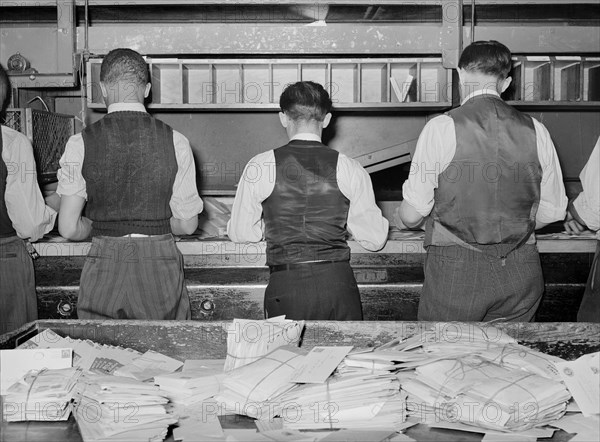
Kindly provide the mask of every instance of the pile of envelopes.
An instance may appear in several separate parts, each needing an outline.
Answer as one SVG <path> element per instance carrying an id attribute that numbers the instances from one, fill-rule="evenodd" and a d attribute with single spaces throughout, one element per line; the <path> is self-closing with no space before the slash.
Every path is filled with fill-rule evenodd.
<path id="1" fill-rule="evenodd" d="M 23 345 L 23 350 L 2 350 L 1 373 L 4 419 L 8 422 L 27 420 L 66 420 L 73 411 L 84 441 L 117 440 L 162 440 L 171 426 L 174 435 L 186 441 L 197 440 L 200 435 L 208 440 L 328 440 L 380 434 L 380 440 L 409 440 L 398 432 L 417 423 L 443 428 L 520 437 L 551 437 L 554 426 L 582 434 L 578 441 L 599 437 L 600 356 L 597 352 L 569 362 L 522 346 L 512 337 L 492 326 L 470 323 L 438 323 L 420 327 L 416 334 L 369 349 L 355 349 L 351 346 L 316 346 L 309 351 L 298 347 L 304 324 L 281 317 L 262 321 L 235 320 L 227 326 L 227 360 L 179 360 L 150 350 L 143 354 L 134 350 L 60 337 L 48 329 Z M 232 414 L 254 417 L 258 431 L 221 428 L 220 421 Z M 41 360 L 45 368 L 24 372 L 24 367 Z M 572 393 L 578 403 L 569 402 Z M 573 415 L 580 408 L 584 416 Z"/>
<path id="2" fill-rule="evenodd" d="M 194 367 L 189 364 L 184 364 L 181 371 L 165 374 L 154 376 L 154 382 L 165 394 L 172 403 L 187 406 L 193 405 L 216 395 L 221 389 L 221 385 L 225 376 L 223 372 L 223 360 L 205 361 L 201 364 L 196 364 Z"/>
<path id="3" fill-rule="evenodd" d="M 400 383 L 395 375 L 385 372 L 373 373 L 365 370 L 361 373 L 334 374 L 324 383 L 311 383 L 301 384 L 276 399 L 280 404 L 284 428 L 307 430 L 351 428 L 359 429 L 372 428 L 397 428 L 404 422 L 406 415 L 406 394 L 400 391 Z"/>
<path id="4" fill-rule="evenodd" d="M 438 323 L 432 327 L 404 341 L 394 341 L 373 350 L 349 355 L 345 361 L 347 365 L 390 370 L 402 370 L 415 369 L 415 374 L 402 383 L 402 389 L 409 393 L 407 402 L 409 414 L 425 423 L 442 420 L 461 423 L 499 431 L 522 431 L 554 421 L 563 415 L 571 395 L 562 382 L 556 366 L 562 359 L 541 353 L 518 344 L 512 337 L 491 326 L 486 327 L 467 323 Z"/>
<path id="5" fill-rule="evenodd" d="M 177 417 L 171 414 L 167 414 L 165 406 L 169 401 L 160 391 L 158 387 L 152 384 L 121 376 L 88 374 L 82 376 L 78 385 L 75 401 L 74 413 L 82 436 L 85 442 L 105 440 L 126 441 L 138 441 L 163 440 L 167 434 L 168 427 L 177 422 Z"/>
<path id="6" fill-rule="evenodd" d="M 72 368 L 64 368 L 35 371 L 30 371 L 17 382 L 8 388 L 3 403 L 3 419 L 8 422 L 27 421 L 54 421 L 67 420 L 71 412 L 73 390 L 82 371 Z"/>

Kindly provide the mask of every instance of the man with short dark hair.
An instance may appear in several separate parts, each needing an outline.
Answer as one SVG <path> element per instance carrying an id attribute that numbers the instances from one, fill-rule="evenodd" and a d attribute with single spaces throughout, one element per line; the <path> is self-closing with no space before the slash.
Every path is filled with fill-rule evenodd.
<path id="1" fill-rule="evenodd" d="M 53 228 L 57 212 L 46 204 L 38 186 L 33 148 L 26 136 L 2 124 L 0 136 L 0 334 L 11 331 L 26 323 L 37 319 L 38 315 L 33 262 L 27 250 L 25 240 L 36 241 L 41 238 Z M 10 85 L 9 79 L 4 69 L 0 65 L 0 115 L 4 111 L 8 100 Z"/>
<path id="2" fill-rule="evenodd" d="M 410 228 L 426 227 L 425 246 L 427 250 L 425 265 L 425 279 L 418 312 L 418 320 L 447 321 L 487 321 L 500 319 L 508 321 L 532 321 L 540 301 L 544 287 L 534 230 L 564 218 L 567 201 L 557 155 L 548 131 L 540 122 L 506 104 L 499 96 L 510 86 L 511 54 L 507 47 L 496 41 L 478 41 L 466 47 L 460 57 L 458 70 L 463 100 L 461 106 L 431 120 L 421 132 L 411 167 L 412 172 L 403 187 L 403 198 L 397 218 Z"/>
<path id="3" fill-rule="evenodd" d="M 100 86 L 109 114 L 69 140 L 60 163 L 58 193 L 62 196 L 59 230 L 64 238 L 80 241 L 92 236 L 92 244 L 82 272 L 77 309 L 79 319 L 191 319 L 190 305 L 183 272 L 183 260 L 172 235 L 190 234 L 195 231 L 203 204 L 197 192 L 193 154 L 187 138 L 147 113 L 143 104 L 150 91 L 146 62 L 141 55 L 131 49 L 115 49 L 107 54 L 101 65 Z"/>
<path id="4" fill-rule="evenodd" d="M 319 83 L 298 82 L 285 88 L 280 98 L 280 120 L 290 140 L 285 146 L 257 155 L 247 164 L 239 183 L 228 226 L 229 237 L 236 242 L 257 242 L 265 238 L 267 245 L 267 264 L 270 269 L 270 278 L 265 294 L 264 306 L 266 318 L 285 314 L 287 318 L 299 320 L 359 320 L 363 317 L 359 292 L 349 261 L 351 253 L 346 240 L 350 232 L 365 249 L 375 251 L 381 249 L 387 240 L 388 223 L 376 205 L 369 175 L 359 163 L 321 143 L 322 130 L 330 123 L 332 104 L 328 94 Z"/>

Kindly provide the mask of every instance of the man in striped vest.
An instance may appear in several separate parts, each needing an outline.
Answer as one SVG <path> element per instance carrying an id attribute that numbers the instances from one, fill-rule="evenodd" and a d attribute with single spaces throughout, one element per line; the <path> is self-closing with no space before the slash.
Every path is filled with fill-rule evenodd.
<path id="1" fill-rule="evenodd" d="M 550 223 L 564 219 L 567 200 L 557 155 L 548 131 L 540 122 L 506 104 L 499 96 L 510 86 L 511 54 L 507 47 L 497 41 L 478 41 L 465 48 L 459 60 L 459 73 L 462 101 L 461 106 L 433 119 L 425 126 L 418 140 L 409 178 L 403 185 L 403 199 L 398 216 L 406 226 L 413 228 L 425 225 L 425 246 L 427 250 L 424 285 L 418 311 L 418 320 L 449 321 L 487 321 L 500 319 L 508 321 L 531 321 L 542 297 L 544 286 L 534 230 Z"/>
<path id="2" fill-rule="evenodd" d="M 65 238 L 77 241 L 92 237 L 92 245 L 82 271 L 77 309 L 78 317 L 85 319 L 189 319 L 191 315 L 189 299 L 184 280 L 182 255 L 176 247 L 173 235 L 190 234 L 195 231 L 203 204 L 197 192 L 194 161 L 189 141 L 183 135 L 148 114 L 143 104 L 150 91 L 147 66 L 142 56 L 131 49 L 115 49 L 105 56 L 101 66 L 100 87 L 108 109 L 108 114 L 69 139 L 60 163 L 58 192 L 61 196 L 61 215 L 59 219 L 59 231 Z"/>

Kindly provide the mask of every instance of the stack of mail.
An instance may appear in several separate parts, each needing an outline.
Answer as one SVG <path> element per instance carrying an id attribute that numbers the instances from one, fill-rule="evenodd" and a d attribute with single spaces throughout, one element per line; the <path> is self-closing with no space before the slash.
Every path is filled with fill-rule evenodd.
<path id="1" fill-rule="evenodd" d="M 400 384 L 396 376 L 387 372 L 373 373 L 364 369 L 362 373 L 334 374 L 324 383 L 302 384 L 273 400 L 277 405 L 277 413 L 282 417 L 284 428 L 302 430 L 306 429 L 375 428 L 394 428 L 403 422 L 406 415 L 406 395 L 400 392 Z"/>
<path id="2" fill-rule="evenodd" d="M 516 344 L 516 340 L 495 327 L 468 323 L 437 323 L 431 327 L 407 339 L 395 340 L 375 348 L 370 351 L 362 351 L 351 354 L 345 359 L 345 363 L 349 366 L 369 368 L 375 370 L 385 370 L 410 369 L 428 363 L 449 358 L 456 358 L 485 351 L 492 347 L 502 347 L 508 344 Z"/>
<path id="3" fill-rule="evenodd" d="M 73 368 L 65 368 L 61 369 L 52 369 L 37 371 L 30 371 L 18 382 L 9 387 L 3 401 L 3 418 L 6 422 L 27 421 L 54 421 L 67 420 L 70 414 L 73 390 L 82 371 Z"/>
<path id="4" fill-rule="evenodd" d="M 113 374 L 115 370 L 123 366 L 131 363 L 135 358 L 140 356 L 140 353 L 132 349 L 115 346 L 103 345 L 97 343 L 90 340 L 73 339 L 69 337 L 63 338 L 49 328 L 17 347 L 21 349 L 73 348 L 73 366 L 100 374 Z"/>
<path id="5" fill-rule="evenodd" d="M 274 410 L 269 401 L 296 386 L 296 384 L 290 380 L 295 371 L 300 367 L 303 361 L 305 352 L 294 347 L 281 347 L 251 363 L 230 371 L 223 379 L 222 390 L 215 398 L 219 402 L 225 405 L 226 409 L 238 414 L 245 415 L 256 418 L 270 418 L 274 416 Z"/>
<path id="6" fill-rule="evenodd" d="M 172 403 L 187 405 L 191 405 L 202 401 L 215 395 L 220 391 L 220 387 L 224 377 L 224 373 L 216 374 L 208 374 L 203 370 L 190 370 L 161 375 L 155 377 L 154 382 Z"/>
<path id="7" fill-rule="evenodd" d="M 165 407 L 169 400 L 159 391 L 157 386 L 132 379 L 118 376 L 89 374 L 82 376 L 76 397 L 75 416 L 82 436 L 85 442 L 102 440 L 135 441 L 163 440 L 166 435 L 169 425 L 176 423 L 177 417 L 167 414 Z"/>
<path id="8" fill-rule="evenodd" d="M 285 320 L 285 315 L 264 320 L 253 320 L 235 319 L 227 328 L 227 355 L 224 368 L 225 372 L 245 365 L 255 361 L 279 347 L 288 345 L 296 347 L 299 343 L 304 326 L 304 321 Z"/>
<path id="9" fill-rule="evenodd" d="M 408 413 L 415 416 L 425 423 L 429 420 L 457 422 L 498 431 L 521 431 L 552 422 L 564 414 L 567 402 L 571 396 L 562 383 L 525 370 L 508 368 L 477 355 L 441 360 L 423 365 L 416 369 L 416 377 L 402 384 L 402 388 L 408 392 Z"/>

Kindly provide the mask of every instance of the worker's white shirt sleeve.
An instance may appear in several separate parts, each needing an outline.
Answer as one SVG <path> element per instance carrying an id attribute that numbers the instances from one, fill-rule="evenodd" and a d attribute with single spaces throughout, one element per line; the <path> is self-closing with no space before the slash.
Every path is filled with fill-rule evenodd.
<path id="1" fill-rule="evenodd" d="M 589 158 L 580 175 L 580 179 L 582 184 L 583 190 L 575 200 L 573 204 L 578 214 L 590 230 L 598 231 L 597 239 L 600 239 L 600 138 L 599 138 Z"/>
<path id="2" fill-rule="evenodd" d="M 86 183 L 82 175 L 82 168 L 84 156 L 84 146 L 83 139 L 81 134 L 77 134 L 70 137 L 66 145 L 62 156 L 59 162 L 60 167 L 57 173 L 58 180 L 57 193 L 62 196 L 78 196 L 87 200 Z"/>
<path id="3" fill-rule="evenodd" d="M 425 217 L 429 215 L 434 205 L 434 192 L 438 185 L 438 177 L 447 167 L 454 157 L 456 149 L 456 137 L 453 119 L 445 114 L 434 118 L 426 124 L 418 139 L 408 178 L 403 185 L 402 193 L 403 199 L 413 207 L 421 216 Z"/>
<path id="4" fill-rule="evenodd" d="M 227 225 L 227 232 L 230 239 L 234 242 L 260 242 L 263 238 L 262 203 L 273 191 L 275 184 L 275 158 L 273 150 L 269 150 L 252 158 L 245 167 L 239 182 L 231 211 L 231 217 Z"/>
<path id="5" fill-rule="evenodd" d="M 347 228 L 357 242 L 366 249 L 372 251 L 380 250 L 386 244 L 389 227 L 388 220 L 382 216 L 381 210 L 376 204 L 371 180 L 369 175 L 363 167 L 355 160 L 340 153 L 338 158 L 337 171 L 337 180 L 338 186 L 343 195 L 350 200 L 347 223 Z"/>
<path id="6" fill-rule="evenodd" d="M 2 126 L 0 135 L 3 139 L 2 159 L 7 167 L 7 177 L 4 197 L 8 215 L 17 234 L 20 238 L 36 241 L 53 229 L 57 214 L 53 209 L 46 205 L 37 181 L 36 165 L 33 153 L 33 149 L 28 139 L 22 134 L 12 129 Z"/>
<path id="7" fill-rule="evenodd" d="M 173 186 L 173 191 L 170 203 L 170 207 L 174 218 L 185 220 L 190 219 L 198 215 L 203 209 L 203 203 L 198 193 L 196 182 L 196 171 L 194 159 L 191 147 L 187 138 L 179 132 L 173 130 L 173 140 L 176 158 L 178 167 Z"/>
<path id="8" fill-rule="evenodd" d="M 547 224 L 565 219 L 568 201 L 565 190 L 561 169 L 556 151 L 550 135 L 545 126 L 533 118 L 536 136 L 538 158 L 542 169 L 542 177 L 540 191 L 540 200 L 536 218 L 537 221 Z"/>

